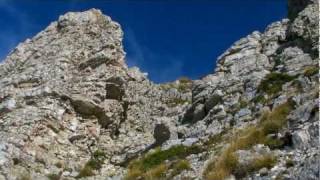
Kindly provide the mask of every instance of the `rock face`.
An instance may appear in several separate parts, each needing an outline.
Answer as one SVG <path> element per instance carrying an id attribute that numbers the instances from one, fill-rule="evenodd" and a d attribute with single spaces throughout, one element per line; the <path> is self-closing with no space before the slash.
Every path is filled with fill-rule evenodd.
<path id="1" fill-rule="evenodd" d="M 263 33 L 255 32 L 236 42 L 217 59 L 218 64 L 214 72 L 199 80 L 182 79 L 166 84 L 154 84 L 136 67 L 128 68 L 125 62 L 125 53 L 122 46 L 123 33 L 120 26 L 98 10 L 92 9 L 84 12 L 68 13 L 62 16 L 34 37 L 18 45 L 0 66 L 0 179 L 124 179 L 222 179 L 227 178 L 264 179 L 278 178 L 291 179 L 319 179 L 319 160 L 318 87 L 318 45 L 319 33 L 318 3 L 314 1 L 289 0 L 289 8 L 290 18 L 271 24 Z M 264 141 L 256 141 L 245 148 L 233 148 L 233 156 L 237 157 L 237 168 L 225 172 L 224 176 L 214 177 L 214 173 L 225 150 L 233 146 L 235 135 L 243 129 L 253 128 L 266 132 Z M 255 159 L 269 154 L 277 155 L 276 161 L 271 164 L 253 167 L 248 171 L 240 171 L 240 167 L 249 166 Z M 283 123 L 273 123 L 271 119 L 278 119 Z M 150 154 L 156 159 L 147 160 Z"/>

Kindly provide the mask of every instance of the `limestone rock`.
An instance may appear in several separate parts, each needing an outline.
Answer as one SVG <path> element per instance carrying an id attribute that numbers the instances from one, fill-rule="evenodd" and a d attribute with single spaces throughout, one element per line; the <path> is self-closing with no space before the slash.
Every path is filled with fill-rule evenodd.
<path id="1" fill-rule="evenodd" d="M 289 0 L 289 18 L 273 23 L 263 32 L 254 32 L 236 42 L 217 59 L 217 66 L 213 73 L 197 80 L 180 79 L 167 84 L 155 84 L 148 80 L 147 73 L 142 72 L 136 67 L 127 68 L 122 42 L 123 34 L 120 25 L 97 9 L 80 12 L 71 12 L 61 16 L 36 36 L 18 45 L 0 66 L 0 179 L 43 179 L 56 175 L 63 179 L 76 179 L 80 172 L 94 168 L 93 175 L 82 179 L 123 179 L 131 166 L 127 166 L 147 153 L 157 152 L 166 159 L 160 163 L 168 165 L 166 175 L 168 179 L 205 179 L 202 173 L 206 171 L 208 162 L 219 160 L 219 155 L 232 144 L 239 132 L 256 128 L 256 138 L 249 139 L 251 144 L 248 148 L 236 149 L 234 152 L 240 165 L 245 166 L 255 157 L 268 154 L 277 155 L 277 162 L 266 171 L 266 166 L 260 167 L 256 171 L 244 173 L 243 179 L 263 180 L 280 178 L 289 179 L 319 179 L 319 150 L 319 121 L 318 89 L 319 85 L 318 62 L 318 3 L 313 0 Z M 262 80 L 270 82 L 268 87 L 281 89 L 275 94 L 266 94 L 260 86 Z M 289 80 L 279 80 L 274 82 L 268 78 L 270 73 L 290 76 Z M 185 169 L 170 177 L 178 169 L 172 169 L 177 162 L 183 158 Z M 275 119 L 280 118 L 281 129 L 277 123 L 264 124 L 263 120 L 270 118 Z M 169 158 L 164 152 L 177 153 L 170 148 L 177 148 L 179 154 Z M 236 172 L 232 172 L 225 178 L 234 179 L 238 178 Z M 260 133 L 265 130 L 272 131 L 263 138 Z M 89 167 L 93 162 L 98 163 L 95 167 Z M 283 106 L 286 102 L 291 106 Z"/>

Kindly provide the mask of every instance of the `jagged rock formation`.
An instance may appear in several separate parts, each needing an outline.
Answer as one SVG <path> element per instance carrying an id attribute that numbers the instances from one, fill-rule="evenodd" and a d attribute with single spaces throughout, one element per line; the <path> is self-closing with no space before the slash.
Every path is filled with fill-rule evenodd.
<path id="1" fill-rule="evenodd" d="M 319 21 L 318 12 L 319 4 L 315 1 L 289 0 L 289 18 L 272 24 L 262 33 L 256 32 L 238 41 L 218 58 L 218 63 L 214 73 L 199 80 L 180 79 L 175 82 L 166 84 L 154 84 L 136 67 L 128 68 L 125 63 L 125 53 L 122 46 L 122 31 L 120 25 L 113 21 L 98 10 L 94 9 L 79 13 L 68 13 L 62 16 L 37 35 L 21 44 L 10 54 L 0 68 L 0 179 L 175 179 L 222 179 L 226 178 L 263 179 L 319 179 L 318 71 Z"/>

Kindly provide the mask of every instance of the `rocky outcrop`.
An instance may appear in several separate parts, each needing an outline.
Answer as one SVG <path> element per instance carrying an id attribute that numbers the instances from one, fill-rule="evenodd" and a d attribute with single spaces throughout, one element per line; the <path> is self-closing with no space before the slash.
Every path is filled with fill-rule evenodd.
<path id="1" fill-rule="evenodd" d="M 119 24 L 95 9 L 82 12 L 67 13 L 34 37 L 18 45 L 0 66 L 0 179 L 150 179 L 222 179 L 226 178 L 261 179 L 283 178 L 288 179 L 319 179 L 318 148 L 319 144 L 318 79 L 318 42 L 319 34 L 318 3 L 314 1 L 289 0 L 289 18 L 272 24 L 263 32 L 255 32 L 236 42 L 218 58 L 215 72 L 201 79 L 193 81 L 183 78 L 171 83 L 161 84 L 154 84 L 136 67 L 128 68 L 125 62 L 125 53 L 122 46 L 123 33 Z"/>
<path id="2" fill-rule="evenodd" d="M 122 44 L 122 38 L 123 34 L 119 25 L 96 9 L 79 13 L 68 13 L 60 17 L 58 21 L 52 23 L 42 32 L 21 44 L 8 56 L 4 64 L 0 66 L 0 81 L 1 91 L 0 96 L 1 128 L 1 177 L 12 179 L 20 178 L 26 175 L 34 179 L 42 179 L 51 174 L 60 175 L 64 177 L 75 178 L 95 151 L 103 151 L 107 157 L 102 168 L 102 175 L 96 170 L 97 178 L 119 174 L 120 176 L 125 169 L 115 164 L 120 164 L 133 154 L 141 152 L 158 140 L 158 135 L 152 136 L 155 128 L 157 133 L 156 123 L 153 119 L 167 114 L 168 105 L 162 98 L 168 96 L 169 90 L 162 91 L 161 87 L 153 84 L 136 68 L 127 69 Z M 170 119 L 174 119 L 179 113 L 170 114 Z M 21 173 L 12 169 L 23 169 Z M 18 164 L 14 159 L 20 159 Z M 183 94 L 177 91 L 178 95 Z"/>

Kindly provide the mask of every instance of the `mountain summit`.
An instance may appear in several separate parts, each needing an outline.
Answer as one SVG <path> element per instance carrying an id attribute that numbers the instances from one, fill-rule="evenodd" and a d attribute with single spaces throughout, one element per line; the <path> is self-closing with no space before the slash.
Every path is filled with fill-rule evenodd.
<path id="1" fill-rule="evenodd" d="M 288 6 L 289 12 L 288 19 L 273 23 L 263 32 L 254 32 L 236 42 L 218 58 L 215 71 L 199 80 L 179 79 L 173 82 L 164 84 L 154 84 L 136 67 L 128 68 L 122 43 L 123 33 L 119 24 L 102 14 L 100 10 L 92 9 L 82 12 L 70 12 L 62 16 L 34 37 L 18 45 L 0 66 L 0 180 L 54 180 L 63 179 L 121 180 L 193 179 L 202 180 L 247 179 L 261 180 L 274 179 L 319 179 L 319 107 L 318 103 L 319 83 L 319 19 L 318 15 L 319 5 L 316 0 L 289 0 Z"/>

